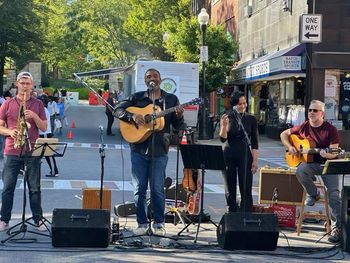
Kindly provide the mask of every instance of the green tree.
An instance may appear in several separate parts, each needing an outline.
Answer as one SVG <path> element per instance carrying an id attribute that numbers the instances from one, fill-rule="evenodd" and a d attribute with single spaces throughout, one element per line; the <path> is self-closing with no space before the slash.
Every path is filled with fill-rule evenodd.
<path id="1" fill-rule="evenodd" d="M 190 0 L 180 0 L 176 1 L 172 0 L 130 0 L 132 8 L 124 25 L 125 29 L 141 44 L 143 45 L 144 49 L 149 51 L 154 58 L 165 60 L 170 60 L 172 59 L 165 50 L 163 43 L 163 37 L 170 27 L 175 26 L 185 17 L 190 17 Z"/>
<path id="2" fill-rule="evenodd" d="M 237 43 L 230 37 L 229 38 L 223 26 L 218 26 L 216 27 L 208 25 L 206 32 L 206 44 L 208 47 L 208 60 L 206 64 L 206 90 L 211 91 L 223 86 L 229 73 L 234 61 L 233 55 L 236 51 L 238 47 Z M 174 57 L 176 61 L 187 62 L 199 62 L 199 51 L 202 37 L 199 24 L 196 17 L 192 17 L 191 19 L 183 20 L 178 24 L 177 24 L 174 32 L 170 34 L 165 44 L 166 51 L 170 53 Z"/>
<path id="3" fill-rule="evenodd" d="M 43 42 L 41 36 L 40 29 L 39 31 L 41 21 L 36 13 L 37 7 L 33 1 L 29 0 L 4 0 L 0 2 L 0 81 L 0 94 L 3 94 L 3 81 L 4 69 L 6 61 L 11 60 L 15 62 L 18 68 L 20 68 L 26 64 L 29 60 L 37 58 L 38 51 Z"/>

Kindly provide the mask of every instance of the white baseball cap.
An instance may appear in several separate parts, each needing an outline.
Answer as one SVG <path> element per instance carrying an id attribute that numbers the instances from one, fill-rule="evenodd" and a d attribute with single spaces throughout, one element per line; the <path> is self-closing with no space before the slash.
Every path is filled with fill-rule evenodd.
<path id="1" fill-rule="evenodd" d="M 17 76 L 17 81 L 18 81 L 22 78 L 30 78 L 33 83 L 33 78 L 31 74 L 32 73 L 27 72 L 23 71 L 25 72 L 20 72 Z"/>

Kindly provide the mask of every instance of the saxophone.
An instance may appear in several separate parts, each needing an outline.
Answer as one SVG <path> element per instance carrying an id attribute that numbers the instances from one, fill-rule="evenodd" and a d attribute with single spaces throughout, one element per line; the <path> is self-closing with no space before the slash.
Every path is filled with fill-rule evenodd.
<path id="1" fill-rule="evenodd" d="M 20 105 L 18 115 L 16 127 L 17 131 L 17 136 L 14 141 L 14 148 L 16 149 L 20 149 L 24 146 L 26 138 L 25 136 L 26 128 L 30 129 L 30 123 L 26 122 L 24 119 L 24 111 L 26 110 L 26 106 L 27 94 L 25 93 L 23 93 L 23 100 Z"/>

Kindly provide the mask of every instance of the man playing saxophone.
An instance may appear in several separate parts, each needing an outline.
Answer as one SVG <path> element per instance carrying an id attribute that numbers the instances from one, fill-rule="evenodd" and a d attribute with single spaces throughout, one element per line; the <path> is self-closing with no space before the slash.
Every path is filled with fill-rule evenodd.
<path id="1" fill-rule="evenodd" d="M 27 135 L 31 144 L 35 143 L 39 135 L 39 129 L 45 131 L 47 128 L 47 122 L 43 103 L 39 100 L 30 96 L 33 85 L 33 76 L 28 72 L 20 72 L 17 77 L 17 84 L 18 88 L 17 95 L 13 98 L 4 102 L 0 109 L 0 134 L 5 136 L 4 160 L 4 164 L 2 176 L 3 184 L 1 212 L 0 213 L 0 231 L 4 231 L 8 229 L 13 205 L 14 195 L 17 179 L 21 169 L 23 170 L 25 157 L 24 156 L 30 149 L 29 145 L 25 143 Z M 29 155 L 27 159 L 27 169 L 26 176 L 29 192 L 29 201 L 34 221 L 39 231 L 44 231 L 46 228 L 42 221 L 41 195 L 40 184 L 40 157 Z"/>

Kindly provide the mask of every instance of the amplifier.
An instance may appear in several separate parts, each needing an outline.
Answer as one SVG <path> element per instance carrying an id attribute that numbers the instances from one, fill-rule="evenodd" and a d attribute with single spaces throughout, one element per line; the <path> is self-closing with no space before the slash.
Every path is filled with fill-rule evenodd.
<path id="1" fill-rule="evenodd" d="M 52 245 L 55 247 L 106 247 L 109 245 L 110 235 L 110 213 L 108 210 L 94 209 L 54 209 L 53 213 L 51 231 L 52 229 Z"/>
<path id="2" fill-rule="evenodd" d="M 83 199 L 82 208 L 85 209 L 99 209 L 100 207 L 100 189 L 98 188 L 84 188 L 83 191 Z M 106 209 L 110 211 L 111 209 L 111 190 L 109 189 L 103 189 L 102 209 Z"/>
<path id="3" fill-rule="evenodd" d="M 275 203 L 274 194 L 278 204 L 301 205 L 302 201 L 303 193 L 303 188 L 296 177 L 295 170 L 289 169 L 278 168 L 262 167 L 260 170 L 259 191 L 259 195 L 258 199 L 259 203 L 264 204 L 270 204 Z"/>

